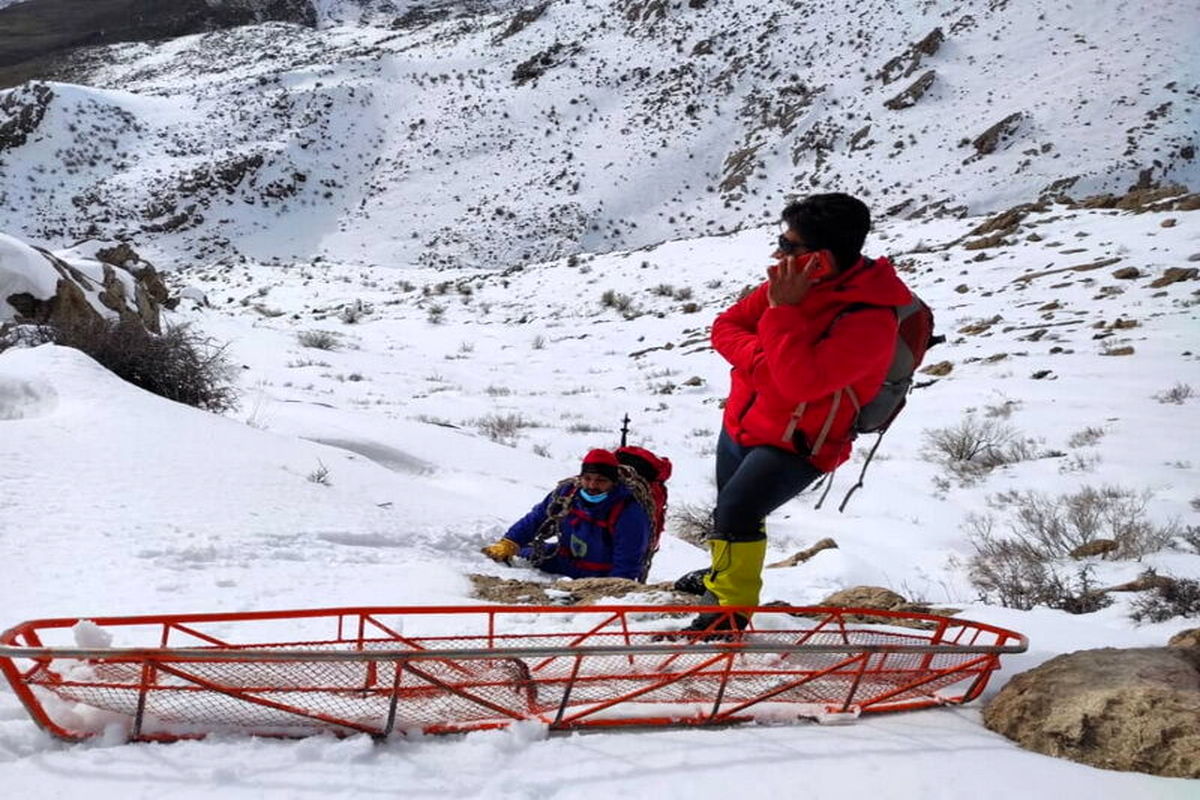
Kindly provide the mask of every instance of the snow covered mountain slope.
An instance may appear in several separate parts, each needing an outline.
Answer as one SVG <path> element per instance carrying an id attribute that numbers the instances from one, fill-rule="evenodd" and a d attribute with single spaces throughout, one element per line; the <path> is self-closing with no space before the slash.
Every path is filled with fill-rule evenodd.
<path id="1" fill-rule="evenodd" d="M 555 0 L 528 7 L 510 2 L 375 4 L 356 17 L 351 3 L 325 4 L 320 30 L 274 22 L 161 42 L 116 45 L 84 51 L 70 76 L 75 85 L 32 82 L 0 95 L 0 229 L 56 247 L 86 237 L 127 238 L 166 267 L 244 254 L 256 259 L 323 256 L 344 262 L 491 268 L 733 230 L 773 218 L 790 194 L 839 189 L 866 196 L 880 214 L 982 212 L 1061 193 L 1078 196 L 1154 183 L 1200 184 L 1195 149 L 1200 83 L 1187 54 L 1200 29 L 1191 0 L 1073 5 L 1043 0 L 847 4 L 769 0 L 759 3 Z"/>
<path id="2" fill-rule="evenodd" d="M 241 373 L 242 408 L 223 417 L 182 407 L 123 384 L 75 351 L 46 346 L 0 352 L 0 562 L 10 565 L 1 595 L 8 623 L 39 617 L 474 602 L 469 574 L 550 582 L 528 567 L 495 565 L 477 552 L 538 500 L 590 447 L 616 444 L 622 414 L 633 417 L 632 439 L 672 458 L 672 514 L 650 580 L 667 580 L 706 564 L 707 554 L 681 537 L 686 510 L 712 504 L 712 453 L 727 377 L 704 332 L 713 315 L 762 274 L 775 230 L 765 226 L 723 236 L 498 271 L 408 270 L 320 262 L 217 264 L 167 276 L 192 288 L 175 315 L 227 342 Z M 1015 522 L 1001 496 L 1036 491 L 1048 496 L 1114 486 L 1141 500 L 1152 526 L 1195 526 L 1200 490 L 1194 451 L 1198 435 L 1195 264 L 1200 261 L 1198 211 L 1079 210 L 1055 205 L 968 236 L 982 219 L 886 220 L 870 238 L 868 252 L 891 255 L 933 308 L 949 341 L 929 352 L 943 376 L 925 375 L 845 515 L 805 494 L 768 519 L 770 563 L 830 536 L 839 544 L 802 565 L 766 570 L 764 598 L 811 604 L 847 586 L 876 585 L 1029 635 L 1030 652 L 1006 659 L 987 696 L 1017 672 L 1076 648 L 1158 646 L 1195 619 L 1134 624 L 1127 615 L 1138 593 L 1115 593 L 1113 606 L 1080 616 L 1044 607 L 1023 611 L 980 603 L 966 569 L 975 517 L 991 515 L 1000 533 Z M 458 737 L 282 741 L 227 737 L 169 745 L 120 745 L 120 731 L 93 744 L 66 746 L 39 733 L 12 693 L 0 689 L 0 780 L 12 796 L 283 798 L 425 793 L 442 797 L 610 797 L 619 792 L 670 798 L 723 798 L 752 781 L 768 796 L 852 797 L 1107 800 L 1192 798 L 1196 781 L 1107 771 L 1031 754 L 981 726 L 978 705 L 862 719 L 850 726 L 786 725 L 548 737 L 540 724 Z M 1020 458 L 963 482 L 927 451 L 926 433 L 970 420 L 1000 423 L 1023 445 Z M 1116 586 L 1149 569 L 1183 578 L 1200 578 L 1200 554 L 1179 538 L 1139 560 L 1092 558 L 1059 566 L 1069 578 L 1086 566 L 1094 585 Z M 852 460 L 837 476 L 837 500 L 862 462 Z M 631 600 L 661 603 L 661 594 L 647 591 Z"/>

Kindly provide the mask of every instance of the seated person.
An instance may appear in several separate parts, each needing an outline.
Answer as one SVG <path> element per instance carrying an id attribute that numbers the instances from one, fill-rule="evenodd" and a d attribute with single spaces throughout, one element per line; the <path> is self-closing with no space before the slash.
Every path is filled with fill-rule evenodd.
<path id="1" fill-rule="evenodd" d="M 650 540 L 650 521 L 647 513 L 635 499 L 629 487 L 620 481 L 619 462 L 611 451 L 595 448 L 585 455 L 579 476 L 564 481 L 526 515 L 512 526 L 500 541 L 481 550 L 484 554 L 498 562 L 507 562 L 514 556 L 521 556 L 543 571 L 574 577 L 617 577 L 640 580 Z"/>

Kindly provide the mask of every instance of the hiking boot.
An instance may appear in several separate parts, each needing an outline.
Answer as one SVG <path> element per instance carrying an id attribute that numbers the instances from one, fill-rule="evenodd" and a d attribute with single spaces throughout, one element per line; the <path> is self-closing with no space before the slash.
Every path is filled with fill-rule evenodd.
<path id="1" fill-rule="evenodd" d="M 706 642 L 723 640 L 730 641 L 738 638 L 741 632 L 747 627 L 749 620 L 740 614 L 729 612 L 709 612 L 699 614 L 686 626 L 678 631 L 677 636 Z"/>
<path id="2" fill-rule="evenodd" d="M 689 572 L 677 579 L 673 585 L 673 589 L 678 592 L 696 595 L 702 595 L 707 591 L 703 580 L 710 571 L 709 567 Z"/>

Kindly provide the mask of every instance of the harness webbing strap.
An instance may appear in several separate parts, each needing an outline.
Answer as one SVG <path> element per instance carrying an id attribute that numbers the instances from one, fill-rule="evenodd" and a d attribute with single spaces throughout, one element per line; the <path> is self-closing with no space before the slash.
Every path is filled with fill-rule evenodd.
<path id="1" fill-rule="evenodd" d="M 810 456 L 815 456 L 824 444 L 832 425 L 840 404 L 844 389 L 839 389 L 832 395 L 831 406 L 829 412 L 819 433 L 810 450 Z"/>
<path id="2" fill-rule="evenodd" d="M 799 404 L 793 412 L 782 436 L 781 440 L 785 442 L 791 442 L 795 434 L 796 428 L 808 404 L 806 401 Z"/>

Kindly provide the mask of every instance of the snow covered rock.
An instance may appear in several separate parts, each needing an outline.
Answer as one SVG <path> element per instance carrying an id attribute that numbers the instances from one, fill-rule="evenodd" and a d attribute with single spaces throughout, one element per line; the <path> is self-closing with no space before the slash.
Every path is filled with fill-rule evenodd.
<path id="1" fill-rule="evenodd" d="M 1013 678 L 985 708 L 982 716 L 987 727 L 1036 752 L 1109 769 L 1143 772 L 1163 776 L 1200 778 L 1200 649 L 1177 647 L 1124 649 L 1107 648 L 1063 654 Z"/>
<path id="2" fill-rule="evenodd" d="M 153 266 L 143 260 L 127 245 L 121 244 L 86 255 L 75 250 L 58 255 L 31 246 L 14 237 L 0 233 L 0 325 L 8 323 L 31 323 L 69 326 L 105 318 L 134 319 L 154 333 L 160 333 L 160 306 L 168 301 L 167 291 Z"/>

